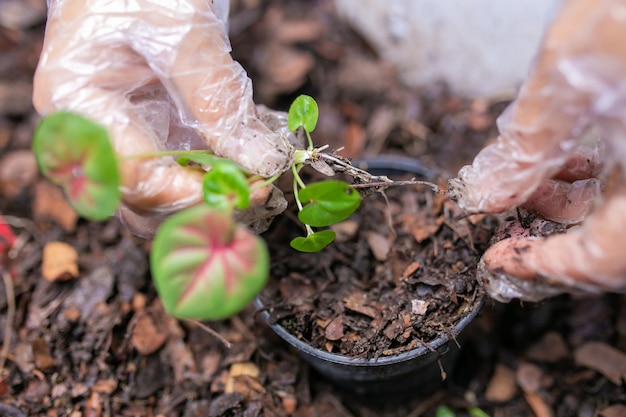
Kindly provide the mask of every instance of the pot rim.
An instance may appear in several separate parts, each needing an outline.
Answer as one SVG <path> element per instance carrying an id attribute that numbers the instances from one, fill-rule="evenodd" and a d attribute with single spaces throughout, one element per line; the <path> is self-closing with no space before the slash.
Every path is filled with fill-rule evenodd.
<path id="1" fill-rule="evenodd" d="M 270 323 L 269 318 L 269 312 L 265 310 L 259 295 L 254 301 L 254 305 L 260 313 L 264 320 L 272 329 L 277 334 L 289 344 L 307 354 L 325 361 L 343 365 L 367 367 L 383 366 L 412 360 L 417 357 L 436 352 L 441 347 L 452 340 L 451 335 L 457 336 L 477 315 L 484 303 L 486 298 L 485 294 L 482 293 L 477 296 L 468 313 L 459 320 L 455 326 L 451 328 L 449 333 L 443 333 L 426 345 L 422 343 L 416 348 L 398 354 L 369 359 L 348 357 L 348 356 L 327 352 L 313 347 L 290 333 L 282 326 L 276 323 Z"/>

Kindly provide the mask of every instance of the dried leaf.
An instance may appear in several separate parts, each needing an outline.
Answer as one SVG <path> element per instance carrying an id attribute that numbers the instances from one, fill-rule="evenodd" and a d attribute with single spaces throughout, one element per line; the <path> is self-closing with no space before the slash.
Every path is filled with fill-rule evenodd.
<path id="1" fill-rule="evenodd" d="M 413 262 L 407 266 L 403 272 L 402 275 L 403 278 L 406 278 L 412 275 L 412 274 L 418 270 L 421 265 L 419 262 Z"/>
<path id="2" fill-rule="evenodd" d="M 356 233 L 358 229 L 358 222 L 350 220 L 347 220 L 342 222 L 331 225 L 330 229 L 336 233 L 335 241 L 339 243 L 344 242 L 352 238 Z"/>
<path id="3" fill-rule="evenodd" d="M 328 324 L 325 329 L 325 335 L 326 339 L 333 341 L 339 340 L 344 336 L 343 325 L 343 316 L 339 315 Z"/>
<path id="4" fill-rule="evenodd" d="M 165 347 L 165 351 L 168 356 L 173 368 L 175 381 L 181 383 L 190 377 L 197 376 L 198 372 L 193 355 L 189 346 L 184 339 L 185 335 L 178 321 L 168 314 L 162 314 L 164 325 L 167 330 L 168 335 L 168 339 Z"/>
<path id="5" fill-rule="evenodd" d="M 284 410 L 288 415 L 292 415 L 296 410 L 297 408 L 298 402 L 297 398 L 293 395 L 285 394 L 281 399 L 281 403 Z"/>
<path id="6" fill-rule="evenodd" d="M 38 338 L 31 341 L 31 345 L 35 363 L 38 368 L 42 370 L 46 370 L 56 366 L 56 362 L 54 358 L 50 355 L 50 351 L 47 342 L 42 338 Z"/>
<path id="7" fill-rule="evenodd" d="M 615 404 L 604 408 L 597 413 L 601 417 L 621 417 L 626 416 L 626 405 L 620 404 Z"/>
<path id="8" fill-rule="evenodd" d="M 526 393 L 533 393 L 538 392 L 541 386 L 541 381 L 544 374 L 542 369 L 536 365 L 529 363 L 521 363 L 518 367 L 516 374 L 517 382 L 521 389 Z"/>
<path id="9" fill-rule="evenodd" d="M 532 346 L 527 350 L 526 355 L 530 359 L 543 362 L 554 363 L 559 361 L 568 357 L 569 351 L 566 343 L 560 333 L 556 332 L 547 332 L 541 340 Z"/>
<path id="10" fill-rule="evenodd" d="M 626 354 L 623 352 L 603 342 L 592 341 L 586 343 L 577 349 L 574 353 L 576 364 L 592 369 L 599 372 L 616 385 L 622 385 L 622 380 L 626 379 Z"/>
<path id="11" fill-rule="evenodd" d="M 526 401 L 529 405 L 533 412 L 536 417 L 553 417 L 554 414 L 552 410 L 542 397 L 536 393 L 528 393 L 524 395 Z"/>
<path id="12" fill-rule="evenodd" d="M 316 159 L 314 159 L 309 161 L 310 166 L 317 171 L 322 174 L 328 176 L 334 176 L 335 172 L 331 166 L 322 160 Z"/>
<path id="13" fill-rule="evenodd" d="M 79 215 L 66 200 L 60 188 L 45 180 L 42 180 L 36 183 L 34 190 L 33 214 L 36 220 L 40 221 L 47 218 L 51 219 L 60 225 L 65 231 L 70 232 L 74 231 Z"/>
<path id="14" fill-rule="evenodd" d="M 102 399 L 97 391 L 93 390 L 90 395 L 85 408 L 84 417 L 101 417 L 102 413 Z"/>
<path id="15" fill-rule="evenodd" d="M 152 317 L 149 314 L 141 313 L 140 314 L 136 321 L 131 338 L 131 342 L 134 348 L 143 355 L 149 355 L 155 352 L 163 346 L 168 337 L 165 331 L 156 325 Z"/>
<path id="16" fill-rule="evenodd" d="M 251 362 L 239 362 L 231 365 L 226 381 L 225 388 L 225 393 L 229 393 L 240 392 L 246 394 L 239 389 L 242 387 L 237 387 L 235 383 L 237 378 L 242 377 L 249 377 L 254 379 L 258 379 L 260 372 L 259 368 L 255 364 Z"/>
<path id="17" fill-rule="evenodd" d="M 343 301 L 345 308 L 365 315 L 373 319 L 377 318 L 379 314 L 377 309 L 367 304 L 367 298 L 365 293 L 358 291 L 354 291 L 347 296 L 343 298 L 342 302 Z"/>
<path id="18" fill-rule="evenodd" d="M 391 248 L 392 243 L 389 239 L 382 235 L 374 232 L 370 232 L 366 234 L 366 238 L 369 246 L 374 256 L 378 261 L 382 261 L 386 260 L 388 254 Z"/>
<path id="19" fill-rule="evenodd" d="M 79 308 L 75 306 L 71 306 L 66 308 L 65 308 L 62 313 L 65 318 L 70 322 L 74 322 L 78 321 L 81 316 L 81 312 Z"/>
<path id="20" fill-rule="evenodd" d="M 18 150 L 6 154 L 0 160 L 0 194 L 10 198 L 17 196 L 23 189 L 33 183 L 37 177 L 38 170 L 34 156 L 30 150 Z"/>
<path id="21" fill-rule="evenodd" d="M 486 388 L 485 397 L 488 401 L 495 402 L 507 402 L 516 394 L 517 388 L 515 374 L 512 369 L 501 364 L 497 364 L 493 374 Z"/>
<path id="22" fill-rule="evenodd" d="M 427 239 L 437 232 L 444 222 L 445 218 L 443 215 L 436 217 L 438 218 L 433 219 L 426 215 L 426 213 L 422 211 L 415 214 L 407 213 L 401 216 L 401 220 L 404 225 L 405 230 L 413 236 L 419 244 L 420 243 Z"/>
<path id="23" fill-rule="evenodd" d="M 116 380 L 112 378 L 108 378 L 110 379 L 105 379 L 97 381 L 92 387 L 92 391 L 109 395 L 113 393 L 117 388 L 118 384 Z"/>
<path id="24" fill-rule="evenodd" d="M 63 242 L 51 242 L 46 244 L 43 250 L 42 269 L 42 274 L 45 279 L 51 282 L 69 280 L 79 276 L 77 263 L 78 255 L 75 249 L 70 245 Z"/>
<path id="25" fill-rule="evenodd" d="M 418 315 L 422 315 L 426 314 L 430 302 L 422 300 L 414 299 L 411 300 L 412 305 L 411 312 L 414 314 Z"/>

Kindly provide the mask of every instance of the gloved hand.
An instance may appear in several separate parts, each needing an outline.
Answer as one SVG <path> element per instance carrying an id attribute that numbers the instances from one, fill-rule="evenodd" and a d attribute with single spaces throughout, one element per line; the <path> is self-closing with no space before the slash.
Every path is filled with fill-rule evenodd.
<path id="1" fill-rule="evenodd" d="M 566 227 L 567 233 L 541 236 L 553 227 L 545 219 L 530 224 L 506 224 L 500 232 L 503 239 L 491 246 L 482 258 L 478 273 L 493 298 L 505 301 L 515 298 L 537 300 L 562 292 L 593 292 L 626 290 L 626 142 L 626 42 L 626 0 L 568 0 L 563 6 L 547 33 L 534 68 L 515 101 L 499 119 L 500 136 L 496 142 L 481 151 L 470 166 L 465 166 L 449 184 L 449 192 L 467 212 L 502 212 L 520 205 Z M 592 127 L 599 129 L 602 141 L 594 148 L 582 146 Z"/>
<path id="2" fill-rule="evenodd" d="M 243 68 L 231 58 L 225 23 L 229 0 L 173 0 L 164 2 L 153 0 L 48 0 L 49 6 L 45 39 L 40 62 L 35 75 L 33 101 L 38 112 L 44 115 L 56 110 L 69 110 L 83 114 L 107 128 L 116 150 L 122 157 L 164 150 L 210 149 L 218 155 L 235 160 L 252 173 L 268 177 L 288 168 L 293 150 L 287 139 L 286 116 L 265 111 L 261 115 L 252 101 L 252 85 Z M 171 156 L 153 159 L 122 159 L 123 202 L 122 217 L 137 234 L 150 237 L 163 217 L 201 201 L 201 175 L 178 166 Z M 283 211 L 286 205 L 280 191 L 266 189 L 252 196 L 257 205 L 244 220 L 252 224 Z M 265 210 L 258 206 L 269 200 L 272 206 Z"/>

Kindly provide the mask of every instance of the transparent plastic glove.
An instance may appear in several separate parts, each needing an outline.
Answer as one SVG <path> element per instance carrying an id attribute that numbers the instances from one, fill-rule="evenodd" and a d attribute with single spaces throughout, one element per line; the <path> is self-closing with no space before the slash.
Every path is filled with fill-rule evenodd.
<path id="1" fill-rule="evenodd" d="M 49 0 L 48 20 L 41 59 L 35 75 L 33 100 L 37 110 L 44 115 L 56 110 L 71 110 L 91 118 L 108 128 L 115 148 L 122 157 L 164 150 L 210 149 L 218 155 L 235 160 L 252 173 L 268 177 L 287 169 L 293 150 L 286 137 L 286 120 L 269 112 L 260 116 L 252 100 L 252 85 L 243 68 L 232 59 L 223 18 L 228 9 L 228 0 L 133 0 Z M 150 236 L 162 217 L 199 202 L 201 198 L 200 174 L 177 166 L 172 157 L 148 159 L 124 158 L 122 164 L 123 200 L 125 207 L 120 212 L 130 227 L 140 235 Z M 270 216 L 285 205 L 275 200 L 272 212 L 256 212 L 257 216 Z M 266 195 L 260 195 L 252 199 L 262 204 Z M 283 199 L 281 193 L 272 193 L 277 200 Z M 275 128 L 268 128 L 268 119 Z"/>
<path id="2" fill-rule="evenodd" d="M 569 228 L 568 233 L 544 237 L 530 234 L 527 228 L 508 226 L 509 231 L 483 255 L 479 274 L 493 297 L 504 301 L 513 298 L 537 300 L 562 292 L 624 291 L 626 287 L 626 193 L 624 165 L 626 161 L 626 42 L 626 0 L 570 0 L 563 3 L 562 9 L 547 32 L 535 66 L 516 99 L 499 120 L 500 138 L 477 155 L 472 164 L 461 169 L 457 177 L 449 182 L 450 195 L 468 212 L 503 212 L 524 203 L 547 219 L 568 225 L 582 224 Z M 592 125 L 601 128 L 602 143 L 595 149 L 581 147 L 582 138 Z"/>

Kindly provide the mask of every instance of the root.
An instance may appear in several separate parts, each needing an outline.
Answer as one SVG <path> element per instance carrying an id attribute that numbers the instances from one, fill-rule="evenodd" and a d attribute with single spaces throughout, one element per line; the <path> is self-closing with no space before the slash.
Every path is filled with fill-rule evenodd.
<path id="1" fill-rule="evenodd" d="M 330 154 L 322 152 L 317 152 L 316 157 L 330 166 L 336 172 L 344 173 L 352 177 L 355 183 L 351 186 L 356 189 L 372 189 L 380 191 L 392 186 L 402 186 L 420 184 L 430 187 L 436 194 L 444 194 L 448 192 L 431 182 L 418 180 L 398 181 L 391 180 L 386 176 L 378 176 L 356 167 L 347 159 L 335 154 Z"/>

